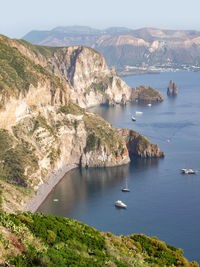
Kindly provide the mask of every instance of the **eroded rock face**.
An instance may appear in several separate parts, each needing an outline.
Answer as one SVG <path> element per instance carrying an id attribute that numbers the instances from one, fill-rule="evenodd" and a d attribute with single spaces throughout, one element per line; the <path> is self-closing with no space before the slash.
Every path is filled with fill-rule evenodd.
<path id="1" fill-rule="evenodd" d="M 13 150 L 13 154 L 23 153 L 23 165 L 18 158 L 13 159 L 19 167 L 21 171 L 16 179 L 11 165 L 9 165 L 3 160 L 0 167 L 3 170 L 10 167 L 12 175 L 7 182 L 0 181 L 0 185 L 7 189 L 13 184 L 17 184 L 30 190 L 36 191 L 39 185 L 43 184 L 53 174 L 63 169 L 68 165 L 74 164 L 83 167 L 106 167 L 127 164 L 130 160 L 125 141 L 123 139 L 113 127 L 99 116 L 78 108 L 74 108 L 75 104 L 70 104 L 67 110 L 62 107 L 49 105 L 49 106 L 34 108 L 36 110 L 29 112 L 29 116 L 20 117 L 13 127 L 7 127 L 7 130 L 0 135 L 0 140 L 12 140 L 11 146 Z M 9 212 L 13 212 L 16 210 L 23 210 L 25 202 L 30 196 L 25 199 L 22 191 L 16 192 L 20 201 L 15 205 L 16 199 L 6 191 L 3 194 L 3 208 Z M 10 146 L 5 149 L 5 158 L 12 157 L 9 153 Z"/>
<path id="2" fill-rule="evenodd" d="M 108 68 L 104 58 L 99 52 L 87 47 L 76 46 L 61 48 L 54 48 L 55 51 L 48 54 L 48 58 L 46 55 L 42 55 L 38 49 L 31 45 L 30 48 L 24 47 L 23 43 L 14 40 L 10 44 L 17 48 L 20 52 L 28 57 L 36 63 L 41 65 L 54 74 L 65 80 L 70 86 L 70 98 L 78 105 L 85 108 L 101 104 L 106 104 L 111 105 L 116 104 L 125 104 L 135 99 L 136 89 L 130 87 L 116 75 L 114 68 L 110 69 Z M 49 52 L 49 47 L 44 48 Z"/>
<path id="3" fill-rule="evenodd" d="M 119 78 L 116 74 L 114 69 L 109 69 L 106 64 L 104 57 L 100 54 L 92 49 L 84 47 L 72 47 L 68 48 L 64 48 L 56 52 L 51 60 L 51 66 L 47 65 L 47 67 L 53 69 L 56 75 L 61 76 L 65 79 L 70 82 L 71 86 L 71 99 L 77 104 L 82 107 L 89 107 L 101 104 L 112 104 L 114 103 L 123 104 L 132 100 L 133 96 L 133 91 L 135 90 L 126 85 L 126 83 Z M 63 57 L 59 56 L 63 53 Z"/>
<path id="4" fill-rule="evenodd" d="M 134 155 L 138 156 L 142 158 L 157 158 L 164 157 L 164 152 L 161 151 L 158 146 L 151 143 L 147 138 L 140 134 L 135 131 L 127 129 L 118 129 L 119 134 L 122 136 L 125 141 L 130 155 Z"/>
<path id="5" fill-rule="evenodd" d="M 176 96 L 178 93 L 178 88 L 175 83 L 171 80 L 170 81 L 169 86 L 167 90 L 167 95 L 170 96 Z"/>

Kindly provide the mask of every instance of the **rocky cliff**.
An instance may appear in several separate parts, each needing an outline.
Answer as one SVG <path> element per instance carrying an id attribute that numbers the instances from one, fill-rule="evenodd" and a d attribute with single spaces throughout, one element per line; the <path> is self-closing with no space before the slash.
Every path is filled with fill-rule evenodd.
<path id="1" fill-rule="evenodd" d="M 118 129 L 118 133 L 122 136 L 125 141 L 130 155 L 133 155 L 138 156 L 142 158 L 157 158 L 164 157 L 164 152 L 162 152 L 158 146 L 151 143 L 147 138 L 135 131 L 127 129 Z"/>
<path id="2" fill-rule="evenodd" d="M 171 80 L 170 81 L 169 86 L 167 90 L 167 95 L 170 96 L 176 96 L 178 93 L 178 88 L 175 83 Z"/>
<path id="3" fill-rule="evenodd" d="M 101 104 L 124 104 L 135 99 L 135 94 L 136 90 L 126 85 L 126 83 L 117 76 L 114 68 L 110 69 L 108 67 L 103 56 L 96 51 L 90 48 L 78 46 L 61 48 L 54 48 L 35 46 L 28 43 L 22 40 L 9 40 L 9 45 L 18 49 L 20 53 L 21 53 L 36 63 L 39 64 L 47 70 L 66 81 L 70 88 L 70 98 L 78 105 L 85 108 Z"/>
<path id="4" fill-rule="evenodd" d="M 99 116 L 89 112 L 74 103 L 75 102 L 83 106 L 102 103 L 102 99 L 113 102 L 124 102 L 131 97 L 130 88 L 116 76 L 113 70 L 109 70 L 102 56 L 91 49 L 82 47 L 56 48 L 51 48 L 35 46 L 19 40 L 13 40 L 0 35 L 0 155 L 0 192 L 2 192 L 2 206 L 5 211 L 12 212 L 24 210 L 27 202 L 43 183 L 55 177 L 69 166 L 96 167 L 105 167 L 126 164 L 130 161 L 128 150 L 125 141 L 113 127 Z M 144 153 L 150 156 L 148 142 L 148 148 L 143 147 Z M 142 148 L 138 147 L 138 155 L 143 156 Z M 102 98 L 94 103 L 95 96 Z M 128 97 L 123 96 L 122 92 L 127 92 Z"/>

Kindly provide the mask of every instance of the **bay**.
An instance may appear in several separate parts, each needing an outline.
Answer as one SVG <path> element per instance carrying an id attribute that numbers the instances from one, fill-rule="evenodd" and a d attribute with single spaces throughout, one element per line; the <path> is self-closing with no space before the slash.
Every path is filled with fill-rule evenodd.
<path id="1" fill-rule="evenodd" d="M 183 249 L 186 257 L 190 260 L 195 260 L 200 263 L 200 172 L 194 175 L 184 175 L 180 173 L 180 168 L 192 168 L 200 171 L 200 76 L 200 72 L 166 72 L 159 74 L 143 75 L 122 77 L 128 85 L 134 87 L 138 85 L 149 85 L 159 90 L 164 96 L 164 101 L 158 104 L 154 104 L 150 107 L 145 104 L 131 104 L 124 106 L 107 107 L 103 106 L 92 108 L 91 111 L 99 114 L 116 127 L 134 129 L 149 138 L 153 143 L 158 144 L 165 153 L 165 159 L 144 159 L 134 158 L 131 163 L 125 166 L 106 168 L 76 169 L 66 174 L 62 180 L 54 189 L 38 210 L 44 213 L 62 216 L 76 219 L 94 227 L 101 231 L 108 231 L 118 234 L 128 235 L 132 233 L 142 233 L 152 236 L 156 236 L 167 243 Z M 178 96 L 174 98 L 167 97 L 167 87 L 170 80 L 174 81 L 179 89 Z M 129 207 L 125 210 L 115 209 L 114 202 L 119 199 L 126 203 Z M 127 180 L 131 193 L 122 193 L 121 189 Z M 137 118 L 135 123 L 131 119 L 132 114 Z"/>

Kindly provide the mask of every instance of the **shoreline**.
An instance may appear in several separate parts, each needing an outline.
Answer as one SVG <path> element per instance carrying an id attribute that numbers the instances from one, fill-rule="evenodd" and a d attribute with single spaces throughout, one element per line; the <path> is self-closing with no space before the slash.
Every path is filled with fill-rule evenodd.
<path id="1" fill-rule="evenodd" d="M 33 213 L 37 212 L 38 209 L 48 196 L 56 185 L 61 181 L 65 174 L 71 170 L 76 168 L 78 167 L 77 164 L 70 164 L 57 171 L 54 171 L 49 177 L 45 183 L 41 184 L 35 194 L 26 204 L 24 208 L 24 211 L 29 211 Z"/>

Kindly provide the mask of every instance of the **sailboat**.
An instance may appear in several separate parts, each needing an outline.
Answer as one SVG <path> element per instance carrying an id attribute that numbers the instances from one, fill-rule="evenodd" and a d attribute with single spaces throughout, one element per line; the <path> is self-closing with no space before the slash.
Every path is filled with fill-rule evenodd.
<path id="1" fill-rule="evenodd" d="M 130 192 L 130 189 L 128 187 L 128 178 L 126 178 L 126 183 L 124 189 L 123 187 L 121 191 L 124 192 Z"/>

